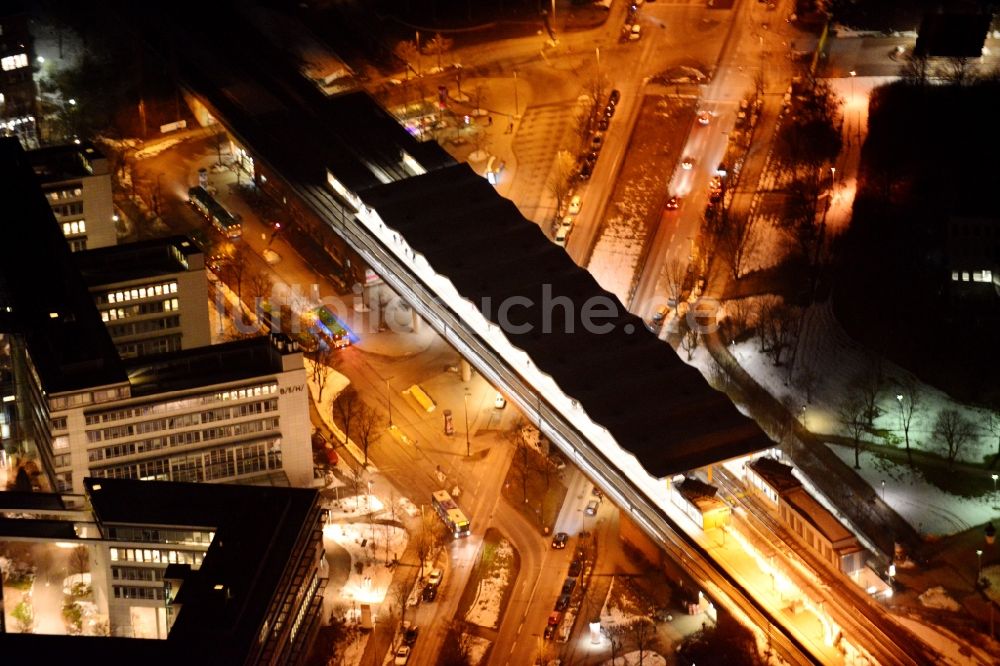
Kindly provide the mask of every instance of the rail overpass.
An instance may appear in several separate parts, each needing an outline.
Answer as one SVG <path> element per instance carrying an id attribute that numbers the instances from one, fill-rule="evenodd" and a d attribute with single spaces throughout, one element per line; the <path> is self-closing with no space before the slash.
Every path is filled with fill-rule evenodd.
<path id="1" fill-rule="evenodd" d="M 527 416 L 683 567 L 726 609 L 768 633 L 772 647 L 789 663 L 811 663 L 816 660 L 797 637 L 712 560 L 662 509 L 669 501 L 670 476 L 772 446 L 765 434 L 655 336 L 527 219 L 465 165 L 457 165 L 436 146 L 416 142 L 364 92 L 327 97 L 291 66 L 281 45 L 248 36 L 257 34 L 236 8 L 175 3 L 121 4 L 119 9 L 153 49 L 171 63 L 182 87 L 252 155 L 255 179 L 271 196 L 301 213 L 303 226 L 314 235 L 335 234 L 482 374 L 518 404 Z"/>

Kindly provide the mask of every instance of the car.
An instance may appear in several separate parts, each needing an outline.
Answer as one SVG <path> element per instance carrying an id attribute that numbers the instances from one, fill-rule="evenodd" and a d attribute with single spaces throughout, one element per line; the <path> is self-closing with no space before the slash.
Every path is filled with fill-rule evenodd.
<path id="1" fill-rule="evenodd" d="M 583 565 L 583 560 L 579 558 L 572 560 L 568 571 L 568 575 L 572 577 L 578 577 L 582 571 Z"/>
<path id="2" fill-rule="evenodd" d="M 660 305 L 657 309 L 652 316 L 651 320 L 655 323 L 662 323 L 666 317 L 669 312 L 669 307 L 665 305 Z M 602 499 L 599 495 L 598 500 Z"/>
<path id="3" fill-rule="evenodd" d="M 607 117 L 603 117 L 599 119 L 597 124 L 598 130 L 602 131 L 602 132 L 607 130 L 609 126 L 610 119 Z"/>
<path id="4" fill-rule="evenodd" d="M 595 516 L 597 512 L 599 505 L 600 504 L 598 500 L 592 500 L 586 505 L 585 512 L 586 516 Z"/>
<path id="5" fill-rule="evenodd" d="M 679 207 L 680 198 L 675 195 L 674 196 L 670 196 L 666 204 L 666 210 L 677 210 Z"/>
<path id="6" fill-rule="evenodd" d="M 561 594 L 557 599 L 554 609 L 557 611 L 565 611 L 568 607 L 571 599 L 571 595 L 567 594 Z"/>
<path id="7" fill-rule="evenodd" d="M 722 194 L 721 190 L 711 190 L 709 197 L 710 202 L 715 203 L 719 202 L 722 198 Z"/>
<path id="8" fill-rule="evenodd" d="M 504 409 L 507 403 L 505 397 L 501 393 L 497 392 L 494 402 L 494 407 L 497 409 Z"/>
<path id="9" fill-rule="evenodd" d="M 710 122 L 711 118 L 711 114 L 706 111 L 700 113 L 697 118 L 698 125 L 707 126 Z"/>
<path id="10" fill-rule="evenodd" d="M 593 170 L 593 162 L 586 161 L 580 166 L 579 178 L 582 180 L 589 180 L 592 174 Z"/>
<path id="11" fill-rule="evenodd" d="M 440 585 L 443 577 L 443 572 L 439 569 L 434 569 L 428 574 L 427 579 L 427 585 L 433 587 Z"/>
<path id="12" fill-rule="evenodd" d="M 554 611 L 550 613 L 547 622 L 548 626 L 554 627 L 558 625 L 562 617 L 562 613 L 558 611 Z"/>
<path id="13" fill-rule="evenodd" d="M 411 646 L 416 642 L 419 631 L 417 627 L 410 624 L 409 621 L 405 621 L 403 627 L 402 638 L 405 645 Z"/>
<path id="14" fill-rule="evenodd" d="M 597 160 L 599 156 L 600 152 L 599 150 L 592 150 L 585 156 L 584 161 L 593 165 Z"/>
<path id="15" fill-rule="evenodd" d="M 595 150 L 599 150 L 603 145 L 603 140 L 604 136 L 602 132 L 596 132 L 592 138 L 591 143 L 591 147 Z"/>
<path id="16" fill-rule="evenodd" d="M 604 116 L 607 118 L 612 118 L 614 115 L 616 109 L 616 105 L 609 105 L 605 107 Z"/>
<path id="17" fill-rule="evenodd" d="M 566 462 L 561 453 L 557 451 L 553 451 L 548 455 L 551 464 L 558 470 L 563 470 L 566 466 Z"/>
<path id="18" fill-rule="evenodd" d="M 681 165 L 684 170 L 689 170 L 693 168 L 695 162 L 694 158 L 690 156 L 685 156 L 681 164 Z"/>
<path id="19" fill-rule="evenodd" d="M 570 595 L 575 587 L 577 581 L 576 577 L 567 577 L 564 582 L 564 584 L 562 587 L 561 594 L 566 595 Z"/>
<path id="20" fill-rule="evenodd" d="M 403 645 L 396 650 L 393 662 L 394 666 L 406 666 L 410 656 L 411 649 L 408 645 Z"/>
<path id="21" fill-rule="evenodd" d="M 558 532 L 554 537 L 552 541 L 552 549 L 564 549 L 568 541 L 569 537 L 568 533 L 562 532 Z"/>
<path id="22" fill-rule="evenodd" d="M 574 195 L 571 199 L 568 208 L 568 215 L 576 215 L 580 212 L 582 204 L 582 200 L 580 195 Z"/>
<path id="23" fill-rule="evenodd" d="M 641 26 L 637 23 L 632 26 L 632 27 L 628 37 L 629 41 L 638 41 L 641 37 Z"/>
<path id="24" fill-rule="evenodd" d="M 613 89 L 610 93 L 609 98 L 609 102 L 608 100 L 609 105 L 615 106 L 620 100 L 621 94 L 619 90 Z"/>
<path id="25" fill-rule="evenodd" d="M 436 598 L 438 590 L 438 586 L 425 586 L 422 591 L 422 597 L 423 601 L 428 602 L 433 602 Z"/>
<path id="26" fill-rule="evenodd" d="M 550 640 L 554 636 L 557 626 L 549 624 L 544 628 L 543 636 L 545 640 Z"/>
<path id="27" fill-rule="evenodd" d="M 600 488 L 596 486 L 592 486 L 591 494 L 599 500 L 603 499 L 603 493 Z"/>
<path id="28" fill-rule="evenodd" d="M 568 237 L 572 229 L 572 225 L 567 226 L 561 225 L 557 230 L 554 237 L 554 242 L 558 245 L 564 247 L 568 241 Z"/>

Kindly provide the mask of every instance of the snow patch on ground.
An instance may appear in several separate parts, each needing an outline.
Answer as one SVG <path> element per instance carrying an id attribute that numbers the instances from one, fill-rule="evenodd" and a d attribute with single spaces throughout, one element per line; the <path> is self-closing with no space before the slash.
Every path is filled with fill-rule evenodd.
<path id="1" fill-rule="evenodd" d="M 924 607 L 953 611 L 957 611 L 961 608 L 959 604 L 947 594 L 943 587 L 938 586 L 928 589 L 918 597 L 921 603 Z"/>
<path id="2" fill-rule="evenodd" d="M 859 457 L 861 469 L 856 472 L 881 495 L 881 482 L 885 481 L 885 501 L 923 535 L 946 535 L 965 530 L 974 525 L 982 524 L 994 518 L 995 514 L 989 495 L 981 499 L 960 497 L 948 493 L 925 481 L 921 475 L 907 466 L 883 459 L 870 452 L 862 451 Z M 854 463 L 853 447 L 830 445 L 831 450 L 847 464 L 853 467 Z"/>
<path id="3" fill-rule="evenodd" d="M 630 652 L 620 657 L 603 662 L 603 666 L 666 666 L 667 662 L 665 658 L 657 653 L 646 650 L 641 654 L 642 658 L 640 661 L 640 652 L 636 651 Z"/>
<path id="4" fill-rule="evenodd" d="M 403 528 L 382 524 L 358 523 L 327 524 L 323 530 L 324 538 L 333 541 L 345 549 L 351 557 L 351 569 L 347 580 L 338 594 L 339 598 L 356 601 L 360 603 L 379 603 L 385 598 L 386 592 L 392 580 L 393 570 L 385 565 L 386 557 L 390 560 L 402 554 L 405 549 L 408 539 L 407 532 Z M 357 567 L 358 562 L 362 565 L 360 573 Z"/>
<path id="5" fill-rule="evenodd" d="M 510 582 L 511 568 L 513 564 L 513 545 L 505 538 L 501 538 L 497 546 L 493 562 L 479 583 L 476 596 L 465 618 L 467 622 L 479 626 L 489 628 L 496 628 L 499 618 L 501 602 L 506 589 Z"/>
<path id="6" fill-rule="evenodd" d="M 470 666 L 478 666 L 483 663 L 487 651 L 492 643 L 490 640 L 469 634 L 463 634 L 463 640 L 467 654 L 467 661 Z"/>
<path id="7" fill-rule="evenodd" d="M 332 417 L 333 404 L 339 394 L 350 384 L 350 380 L 345 376 L 331 368 L 327 369 L 328 375 L 323 391 L 322 400 L 318 400 L 319 394 L 319 386 L 313 381 L 315 364 L 311 359 L 303 358 L 310 395 L 323 422 L 333 430 L 334 425 Z"/>

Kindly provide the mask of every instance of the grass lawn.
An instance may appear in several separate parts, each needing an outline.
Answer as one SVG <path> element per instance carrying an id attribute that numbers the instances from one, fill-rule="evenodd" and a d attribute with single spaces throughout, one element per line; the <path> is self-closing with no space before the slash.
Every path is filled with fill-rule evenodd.
<path id="1" fill-rule="evenodd" d="M 530 447 L 521 447 L 516 451 L 502 490 L 502 495 L 515 508 L 519 511 L 544 534 L 550 533 L 567 494 L 567 489 L 560 480 L 558 472 L 549 459 Z"/>

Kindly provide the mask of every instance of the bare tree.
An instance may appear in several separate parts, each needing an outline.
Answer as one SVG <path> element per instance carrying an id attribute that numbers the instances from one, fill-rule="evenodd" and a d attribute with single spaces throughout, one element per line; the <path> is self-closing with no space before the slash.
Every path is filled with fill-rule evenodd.
<path id="1" fill-rule="evenodd" d="M 392 52 L 405 63 L 407 80 L 409 77 L 409 72 L 413 71 L 419 78 L 420 74 L 419 68 L 420 64 L 420 51 L 415 42 L 408 40 L 403 40 L 396 44 Z"/>
<path id="2" fill-rule="evenodd" d="M 488 99 L 487 89 L 485 87 L 482 83 L 476 83 L 473 93 L 475 100 L 476 111 L 474 115 L 479 116 L 485 115 L 482 111 L 482 106 Z"/>
<path id="3" fill-rule="evenodd" d="M 467 644 L 464 638 L 460 623 L 454 619 L 449 625 L 442 643 L 440 649 L 437 659 L 438 666 L 468 666 L 469 662 L 469 657 Z"/>
<path id="4" fill-rule="evenodd" d="M 906 376 L 899 384 L 895 397 L 899 405 L 900 417 L 900 424 L 904 434 L 904 438 L 908 461 L 912 465 L 912 456 L 909 435 L 911 424 L 915 413 L 920 406 L 921 396 L 918 382 L 912 376 Z"/>
<path id="5" fill-rule="evenodd" d="M 313 360 L 311 372 L 311 378 L 318 390 L 317 402 L 321 403 L 324 391 L 332 370 L 331 366 L 336 352 L 327 344 L 321 344 L 313 354 Z"/>
<path id="6" fill-rule="evenodd" d="M 687 353 L 687 360 L 691 361 L 698 346 L 699 346 L 700 336 L 699 332 L 695 329 L 687 328 L 681 337 L 680 344 L 681 348 Z"/>
<path id="7" fill-rule="evenodd" d="M 737 280 L 742 276 L 747 261 L 759 244 L 759 237 L 755 232 L 756 218 L 746 214 L 732 215 L 724 215 L 720 213 L 716 214 L 720 219 L 715 223 L 717 228 L 715 233 L 711 235 L 714 241 L 715 249 L 720 252 L 730 268 L 733 279 Z"/>
<path id="8" fill-rule="evenodd" d="M 674 257 L 667 260 L 664 266 L 663 275 L 666 289 L 667 297 L 673 301 L 675 307 L 680 303 L 684 284 L 687 273 L 685 265 L 678 258 Z"/>
<path id="9" fill-rule="evenodd" d="M 556 200 L 557 211 L 570 191 L 575 173 L 576 165 L 573 155 L 568 151 L 561 150 L 556 154 L 555 166 L 553 173 L 548 185 L 550 192 Z"/>
<path id="10" fill-rule="evenodd" d="M 243 288 L 250 262 L 250 255 L 246 248 L 241 242 L 234 246 L 233 252 L 227 256 L 222 267 L 222 277 L 231 289 L 236 292 L 238 300 L 242 303 Z"/>
<path id="11" fill-rule="evenodd" d="M 881 366 L 881 359 L 876 356 L 872 356 L 865 370 L 851 382 L 851 387 L 863 401 L 865 409 L 864 415 L 866 427 L 870 429 L 873 425 L 874 420 L 881 413 L 878 404 L 883 394 L 884 388 L 884 379 Z"/>
<path id="12" fill-rule="evenodd" d="M 80 545 L 73 549 L 70 556 L 70 564 L 71 570 L 82 578 L 84 573 L 90 570 L 90 555 L 89 550 L 86 546 Z"/>
<path id="13" fill-rule="evenodd" d="M 343 428 L 345 440 L 345 445 L 350 439 L 351 426 L 356 422 L 361 408 L 362 403 L 358 394 L 353 386 L 349 386 L 342 391 L 333 405 L 333 413 L 335 417 L 339 417 L 340 422 Z"/>
<path id="14" fill-rule="evenodd" d="M 854 465 L 855 469 L 860 469 L 859 456 L 862 435 L 866 429 L 866 409 L 865 402 L 857 395 L 849 393 L 847 398 L 838 409 L 838 416 L 841 423 L 848 430 L 853 444 L 855 461 Z"/>
<path id="15" fill-rule="evenodd" d="M 791 347 L 793 340 L 797 337 L 801 322 L 802 314 L 801 308 L 786 304 L 779 299 L 773 298 L 765 301 L 761 304 L 760 321 L 758 328 L 762 351 L 770 354 L 776 367 L 781 365 L 783 350 Z"/>
<path id="16" fill-rule="evenodd" d="M 249 299 L 253 304 L 253 309 L 255 313 L 260 313 L 260 304 L 269 299 L 272 294 L 273 286 L 273 282 L 270 276 L 260 271 L 250 273 L 246 280 L 247 295 Z"/>
<path id="17" fill-rule="evenodd" d="M 814 392 L 820 381 L 820 375 L 807 363 L 798 374 L 798 379 L 797 383 L 799 388 L 805 393 L 806 403 L 811 403 Z"/>
<path id="18" fill-rule="evenodd" d="M 639 661 L 639 666 L 642 666 L 647 650 L 649 650 L 655 640 L 655 628 L 651 620 L 645 617 L 638 617 L 628 625 L 628 633 L 638 653 Z"/>
<path id="19" fill-rule="evenodd" d="M 442 65 L 441 61 L 443 54 L 449 51 L 453 45 L 453 39 L 445 38 L 439 33 L 426 43 L 426 50 L 429 54 L 437 56 L 437 67 L 438 71 L 442 71 Z"/>
<path id="20" fill-rule="evenodd" d="M 365 403 L 361 402 L 358 407 L 355 418 L 356 422 L 356 429 L 358 440 L 362 447 L 364 454 L 364 465 L 367 466 L 368 462 L 369 447 L 378 441 L 381 436 L 383 424 L 381 415 L 376 410 Z"/>
<path id="21" fill-rule="evenodd" d="M 990 433 L 997 438 L 997 452 L 991 465 L 993 468 L 1000 459 L 1000 410 L 991 407 L 987 413 L 987 428 Z"/>
<path id="22" fill-rule="evenodd" d="M 755 312 L 755 305 L 751 298 L 740 298 L 726 301 L 724 307 L 726 317 L 723 323 L 725 327 L 726 338 L 734 341 L 754 326 Z"/>
<path id="23" fill-rule="evenodd" d="M 934 426 L 934 435 L 944 442 L 946 456 L 950 469 L 969 441 L 975 434 L 975 425 L 954 408 L 940 411 Z"/>
<path id="24" fill-rule="evenodd" d="M 959 87 L 973 83 L 976 78 L 976 74 L 973 61 L 968 58 L 962 57 L 950 57 L 945 64 L 939 70 L 939 76 L 947 81 L 952 85 Z"/>
<path id="25" fill-rule="evenodd" d="M 903 80 L 911 84 L 923 87 L 927 86 L 930 80 L 932 72 L 928 56 L 925 54 L 920 54 L 913 52 L 907 56 L 904 63 L 900 69 L 900 75 Z"/>

